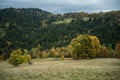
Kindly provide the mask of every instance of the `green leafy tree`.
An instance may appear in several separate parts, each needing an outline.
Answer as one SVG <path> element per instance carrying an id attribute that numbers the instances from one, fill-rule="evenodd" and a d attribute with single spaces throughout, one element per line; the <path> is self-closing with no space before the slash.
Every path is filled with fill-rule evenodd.
<path id="1" fill-rule="evenodd" d="M 78 36 L 77 37 L 77 38 L 72 39 L 71 43 L 69 45 L 71 49 L 71 54 L 73 57 L 74 58 L 75 56 L 75 59 L 84 58 L 84 59 L 87 58 L 92 58 L 96 57 L 99 51 L 100 47 L 100 43 L 97 37 L 96 36 L 84 35 L 80 35 Z"/>

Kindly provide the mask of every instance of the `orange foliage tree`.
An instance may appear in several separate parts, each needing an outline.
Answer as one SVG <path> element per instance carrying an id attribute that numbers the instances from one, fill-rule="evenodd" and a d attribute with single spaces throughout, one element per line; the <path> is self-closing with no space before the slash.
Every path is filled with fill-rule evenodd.
<path id="1" fill-rule="evenodd" d="M 120 58 L 120 43 L 117 43 L 115 49 L 116 56 Z"/>
<path id="2" fill-rule="evenodd" d="M 52 56 L 56 57 L 58 54 L 55 48 L 52 48 L 50 51 L 50 52 L 52 55 Z"/>

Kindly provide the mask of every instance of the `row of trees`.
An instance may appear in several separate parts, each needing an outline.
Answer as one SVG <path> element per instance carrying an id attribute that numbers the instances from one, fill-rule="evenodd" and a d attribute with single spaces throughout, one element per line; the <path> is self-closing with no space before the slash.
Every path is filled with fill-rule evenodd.
<path id="1" fill-rule="evenodd" d="M 100 41 L 99 40 L 96 36 L 84 35 L 78 35 L 76 38 L 72 39 L 70 43 L 65 47 L 58 48 L 54 48 L 47 50 L 41 51 L 41 46 L 39 45 L 35 48 L 33 48 L 29 51 L 26 49 L 22 51 L 21 49 L 15 50 L 12 51 L 10 55 L 9 62 L 10 63 L 13 65 L 18 66 L 20 64 L 29 62 L 27 63 L 31 64 L 31 58 L 49 58 L 47 57 L 61 58 L 61 60 L 64 60 L 64 57 L 72 57 L 74 59 L 88 59 L 100 57 L 116 57 L 120 58 L 120 43 L 117 44 L 115 50 L 115 52 L 112 48 L 110 44 L 108 47 L 105 47 L 105 45 L 100 45 Z"/>
<path id="2" fill-rule="evenodd" d="M 41 47 L 39 44 L 36 48 L 32 48 L 29 52 L 27 49 L 24 49 L 23 51 L 20 49 L 16 50 L 12 50 L 12 52 L 10 54 L 9 63 L 11 63 L 13 65 L 18 66 L 19 64 L 26 63 L 32 64 L 30 60 L 32 59 L 30 58 L 46 58 L 48 57 L 61 58 L 61 60 L 64 60 L 64 57 L 72 57 L 74 59 L 87 59 L 99 57 L 119 57 L 120 59 L 120 43 L 116 44 L 115 52 L 114 50 L 113 50 L 111 45 L 110 44 L 106 47 L 107 46 L 103 45 L 101 47 L 99 39 L 95 36 L 85 35 L 78 35 L 76 38 L 72 39 L 69 45 L 65 47 L 58 48 L 54 48 L 47 50 L 41 51 Z M 0 59 L 2 59 L 2 55 L 0 55 Z"/>

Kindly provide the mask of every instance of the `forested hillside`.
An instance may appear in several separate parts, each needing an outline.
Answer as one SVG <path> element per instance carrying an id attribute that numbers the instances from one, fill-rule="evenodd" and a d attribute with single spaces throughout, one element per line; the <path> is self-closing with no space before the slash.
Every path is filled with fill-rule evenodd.
<path id="1" fill-rule="evenodd" d="M 36 47 L 39 43 L 42 47 L 42 50 L 49 49 L 53 47 L 60 47 L 68 45 L 68 42 L 69 44 L 71 40 L 80 34 L 87 34 L 96 35 L 99 39 L 101 42 L 101 44 L 107 44 L 105 45 L 112 44 L 113 48 L 114 48 L 115 44 L 120 41 L 120 11 L 114 11 L 103 13 L 104 12 L 96 13 L 92 13 L 90 14 L 82 12 L 76 13 L 68 13 L 61 15 L 62 14 L 57 14 L 57 15 L 44 11 L 40 9 L 31 8 L 25 9 L 26 8 L 18 9 L 12 8 L 8 8 L 6 9 L 0 9 L 0 53 L 3 53 L 9 56 L 9 52 L 13 49 L 18 49 L 18 48 L 31 50 L 30 49 L 34 47 Z"/>

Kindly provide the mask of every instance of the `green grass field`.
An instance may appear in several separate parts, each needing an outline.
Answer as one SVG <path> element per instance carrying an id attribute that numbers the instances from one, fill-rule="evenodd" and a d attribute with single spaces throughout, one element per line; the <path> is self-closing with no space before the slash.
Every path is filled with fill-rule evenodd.
<path id="1" fill-rule="evenodd" d="M 52 58 L 49 58 L 45 59 L 34 59 L 32 60 L 33 64 L 32 65 L 24 64 L 20 65 L 17 67 L 11 65 L 7 62 L 6 61 L 0 62 L 0 80 L 120 80 L 120 59 L 108 58 L 95 59 L 83 60 L 73 60 L 70 58 L 64 59 L 66 60 L 61 60 Z"/>
<path id="2" fill-rule="evenodd" d="M 53 22 L 53 24 L 64 24 L 65 23 L 66 24 L 71 22 L 72 18 L 68 18 L 62 21 Z"/>

